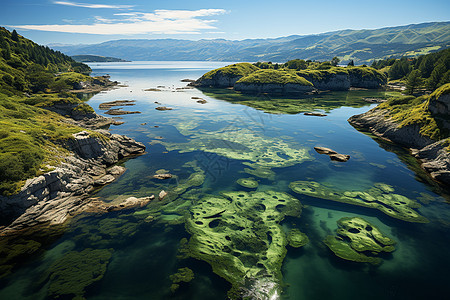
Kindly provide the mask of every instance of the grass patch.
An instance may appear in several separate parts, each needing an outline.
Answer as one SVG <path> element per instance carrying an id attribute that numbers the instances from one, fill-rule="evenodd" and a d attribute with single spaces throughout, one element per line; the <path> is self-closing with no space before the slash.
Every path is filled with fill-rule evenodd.
<path id="1" fill-rule="evenodd" d="M 440 120 L 430 112 L 428 108 L 430 101 L 434 101 L 441 96 L 450 92 L 450 84 L 446 84 L 428 96 L 415 97 L 411 96 L 406 96 L 391 98 L 386 102 L 379 105 L 378 108 L 385 109 L 389 112 L 388 117 L 391 117 L 393 121 L 399 124 L 399 128 L 410 125 L 417 125 L 421 128 L 419 133 L 436 141 L 449 138 L 449 130 L 443 127 Z"/>
<path id="2" fill-rule="evenodd" d="M 288 84 L 298 84 L 306 86 L 312 86 L 312 83 L 304 78 L 299 76 L 294 73 L 282 70 L 265 69 L 263 70 L 259 70 L 248 75 L 244 77 L 237 81 L 237 83 L 250 84 L 279 84 L 283 85 Z"/>
<path id="3" fill-rule="evenodd" d="M 72 134 L 86 129 L 66 123 L 63 117 L 55 113 L 23 103 L 23 99 L 16 97 L 7 97 L 0 94 L 0 194 L 7 195 L 11 195 L 19 191 L 25 180 L 48 171 L 47 165 L 56 165 L 64 157 L 67 152 L 62 146 L 65 140 L 72 138 Z"/>

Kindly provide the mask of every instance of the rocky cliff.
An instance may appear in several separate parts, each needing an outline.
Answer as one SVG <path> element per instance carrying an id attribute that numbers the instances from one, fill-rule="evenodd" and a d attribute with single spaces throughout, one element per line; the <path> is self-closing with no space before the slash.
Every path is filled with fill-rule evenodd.
<path id="1" fill-rule="evenodd" d="M 293 83 L 284 84 L 266 83 L 241 83 L 239 82 L 234 85 L 234 89 L 241 92 L 248 93 L 266 93 L 283 94 L 287 94 L 304 93 L 313 91 L 314 87 L 312 86 Z"/>
<path id="2" fill-rule="evenodd" d="M 448 132 L 449 127 L 448 122 L 450 114 L 449 103 L 450 97 L 450 84 L 446 84 L 429 96 L 421 98 L 413 99 L 409 102 L 405 100 L 401 105 L 397 104 L 392 100 L 363 114 L 352 116 L 348 121 L 357 128 L 369 131 L 381 138 L 386 139 L 405 147 L 410 148 L 413 155 L 420 160 L 423 168 L 436 180 L 450 187 L 450 149 L 448 148 L 450 139 Z"/>
<path id="3" fill-rule="evenodd" d="M 51 171 L 37 177 L 28 179 L 18 194 L 8 197 L 0 195 L 0 217 L 3 221 L 0 230 L 0 235 L 7 235 L 28 227 L 43 224 L 61 224 L 80 210 L 88 203 L 89 194 L 95 187 L 104 185 L 113 181 L 124 172 L 125 168 L 113 165 L 123 158 L 141 154 L 145 152 L 145 146 L 125 136 L 110 133 L 105 130 L 99 130 L 95 132 L 82 131 L 73 135 L 67 142 L 65 146 L 71 153 L 67 155 L 60 154 L 60 164 Z"/>

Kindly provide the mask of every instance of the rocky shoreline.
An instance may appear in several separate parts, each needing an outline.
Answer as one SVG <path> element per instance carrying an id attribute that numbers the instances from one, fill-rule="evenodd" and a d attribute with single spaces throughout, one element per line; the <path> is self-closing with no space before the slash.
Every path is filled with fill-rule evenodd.
<path id="1" fill-rule="evenodd" d="M 445 149 L 446 145 L 446 140 L 436 141 L 420 134 L 420 129 L 418 125 L 410 125 L 401 127 L 390 118 L 386 118 L 388 111 L 379 108 L 375 108 L 363 114 L 353 116 L 347 120 L 354 127 L 361 130 L 370 132 L 380 138 L 386 140 L 391 141 L 401 146 L 409 148 L 412 155 L 418 159 L 421 163 L 422 168 L 429 173 L 432 178 L 448 186 L 450 185 L 450 153 Z"/>
<path id="2" fill-rule="evenodd" d="M 68 152 L 55 154 L 58 158 L 59 164 L 55 166 L 47 166 L 52 170 L 41 175 L 27 180 L 19 193 L 12 196 L 0 196 L 0 236 L 12 235 L 28 228 L 46 224 L 53 225 L 62 224 L 72 217 L 82 212 L 93 211 L 92 204 L 97 202 L 90 198 L 90 193 L 97 188 L 113 181 L 125 172 L 125 168 L 115 164 L 124 159 L 145 153 L 145 145 L 125 136 L 110 133 L 107 129 L 118 121 L 98 115 L 94 112 L 81 113 L 75 108 L 81 104 L 58 103 L 45 109 L 47 109 L 68 117 L 63 121 L 87 129 L 74 134 L 66 141 L 61 144 Z M 117 204 L 117 209 L 124 209 L 146 203 L 150 200 L 145 198 Z M 110 85 L 106 84 L 104 88 L 108 89 Z"/>
<path id="3" fill-rule="evenodd" d="M 0 209 L 3 220 L 7 219 L 12 221 L 7 225 L 0 228 L 0 236 L 12 234 L 32 226 L 47 224 L 54 225 L 63 223 L 72 217 L 85 210 L 85 206 L 91 202 L 90 193 L 97 187 L 110 183 L 125 172 L 125 167 L 114 165 L 122 159 L 139 155 L 145 152 L 145 145 L 125 136 L 111 133 L 105 130 L 97 130 L 98 136 L 85 131 L 74 134 L 72 139 L 67 142 L 66 148 L 70 151 L 70 155 L 61 158 L 61 163 L 53 170 L 37 177 L 27 180 L 19 193 L 10 197 L 0 196 Z"/>

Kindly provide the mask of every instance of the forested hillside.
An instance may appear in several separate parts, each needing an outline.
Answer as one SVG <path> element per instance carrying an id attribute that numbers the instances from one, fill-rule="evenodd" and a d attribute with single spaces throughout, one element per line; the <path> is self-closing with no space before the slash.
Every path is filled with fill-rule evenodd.
<path id="1" fill-rule="evenodd" d="M 84 130 L 79 127 L 72 125 L 65 121 L 63 117 L 40 107 L 49 107 L 56 103 L 66 103 L 72 105 L 80 114 L 93 112 L 92 108 L 81 101 L 74 94 L 66 92 L 82 81 L 89 81 L 94 79 L 86 75 L 91 71 L 87 65 L 80 63 L 61 53 L 39 45 L 13 32 L 0 27 L 0 194 L 8 195 L 16 192 L 25 179 L 32 177 L 48 170 L 48 164 L 55 163 L 62 157 L 64 140 L 70 137 L 72 133 Z"/>

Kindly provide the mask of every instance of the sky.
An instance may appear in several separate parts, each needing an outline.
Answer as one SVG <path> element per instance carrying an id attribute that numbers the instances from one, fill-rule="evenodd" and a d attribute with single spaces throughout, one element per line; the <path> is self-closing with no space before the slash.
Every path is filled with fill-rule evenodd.
<path id="1" fill-rule="evenodd" d="M 293 35 L 306 35 L 346 29 L 370 29 L 438 21 L 450 21 L 450 0 L 430 0 L 426 1 L 406 0 L 379 0 L 375 1 L 357 0 L 274 0 L 270 1 L 236 0 L 217 1 L 205 0 L 166 0 L 162 1 L 150 0 L 82 0 L 78 1 L 36 0 L 0 0 L 0 25 L 10 30 L 16 29 L 18 33 L 40 44 L 90 44 L 119 39 L 143 39 L 178 38 L 193 40 L 222 38 L 233 40 L 240 40 L 250 38 L 272 38 Z"/>

